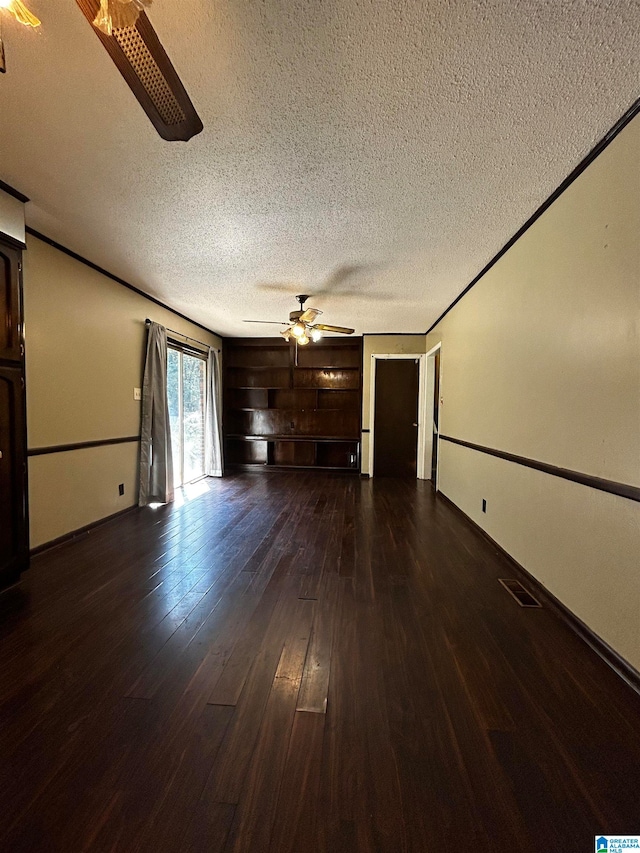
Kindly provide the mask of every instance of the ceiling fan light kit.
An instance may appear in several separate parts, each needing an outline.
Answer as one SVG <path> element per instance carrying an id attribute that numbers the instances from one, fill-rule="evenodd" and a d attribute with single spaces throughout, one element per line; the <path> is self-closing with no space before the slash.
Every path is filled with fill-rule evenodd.
<path id="1" fill-rule="evenodd" d="M 18 22 L 30 27 L 35 28 L 41 25 L 41 21 L 36 16 L 31 13 L 21 0 L 0 0 L 0 10 L 4 9 L 12 15 Z M 3 37 L 2 34 L 2 19 L 0 16 L 0 73 L 6 73 L 6 66 Z"/>
<path id="2" fill-rule="evenodd" d="M 36 16 L 32 14 L 21 0 L 0 0 L 0 8 L 6 9 L 19 22 L 27 26 L 36 27 L 40 26 L 41 22 Z"/>
<path id="3" fill-rule="evenodd" d="M 100 5 L 98 13 L 93 21 L 93 25 L 107 35 L 111 37 L 114 29 L 126 28 L 135 26 L 140 14 L 144 8 L 151 5 L 152 0 L 100 0 Z"/>

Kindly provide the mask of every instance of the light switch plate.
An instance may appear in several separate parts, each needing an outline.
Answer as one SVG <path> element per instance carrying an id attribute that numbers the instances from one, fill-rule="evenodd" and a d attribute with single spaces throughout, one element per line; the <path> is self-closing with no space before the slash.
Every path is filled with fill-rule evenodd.
<path id="1" fill-rule="evenodd" d="M 133 392 L 134 400 L 139 401 L 142 399 L 141 388 L 134 388 Z"/>

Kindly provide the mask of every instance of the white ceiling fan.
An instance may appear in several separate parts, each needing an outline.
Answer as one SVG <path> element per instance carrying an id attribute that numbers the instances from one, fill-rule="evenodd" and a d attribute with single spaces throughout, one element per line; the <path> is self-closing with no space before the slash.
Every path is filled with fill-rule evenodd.
<path id="1" fill-rule="evenodd" d="M 322 337 L 324 332 L 330 332 L 349 335 L 356 331 L 352 328 L 316 323 L 316 318 L 323 312 L 315 308 L 304 308 L 305 302 L 309 299 L 309 295 L 297 295 L 296 298 L 300 305 L 300 309 L 290 312 L 288 323 L 275 321 L 247 320 L 243 322 L 288 326 L 279 333 L 288 341 L 293 339 L 300 345 L 306 345 L 311 341 L 318 342 Z"/>

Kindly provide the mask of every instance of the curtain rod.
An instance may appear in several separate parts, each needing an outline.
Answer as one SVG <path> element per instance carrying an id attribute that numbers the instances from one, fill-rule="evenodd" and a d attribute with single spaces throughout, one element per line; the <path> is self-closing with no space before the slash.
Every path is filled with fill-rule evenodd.
<path id="1" fill-rule="evenodd" d="M 180 336 L 188 340 L 194 341 L 196 343 L 209 349 L 213 349 L 217 352 L 220 352 L 220 350 L 213 347 L 208 344 L 178 331 L 165 327 L 167 331 Z M 145 325 L 148 326 L 153 322 L 147 317 L 145 320 Z"/>

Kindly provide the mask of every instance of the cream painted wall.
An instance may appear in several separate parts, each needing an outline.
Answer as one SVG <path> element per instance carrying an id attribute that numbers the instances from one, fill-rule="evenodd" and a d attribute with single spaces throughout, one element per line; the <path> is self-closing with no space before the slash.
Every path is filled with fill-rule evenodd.
<path id="1" fill-rule="evenodd" d="M 25 242 L 25 225 L 24 204 L 4 191 L 0 189 L 0 233 L 3 233 L 23 243 Z"/>
<path id="2" fill-rule="evenodd" d="M 637 615 L 640 598 L 640 572 L 637 567 L 640 550 L 640 509 L 635 502 L 445 442 L 441 442 L 440 480 L 442 491 L 558 598 L 633 665 L 640 669 L 640 620 Z M 482 497 L 487 499 L 487 514 L 481 512 Z"/>
<path id="3" fill-rule="evenodd" d="M 137 443 L 116 444 L 33 457 L 29 458 L 29 494 L 31 547 L 36 547 L 135 504 L 137 500 L 138 457 L 139 447 Z M 125 496 L 119 496 L 118 486 L 122 482 L 125 487 Z"/>
<path id="4" fill-rule="evenodd" d="M 137 435 L 140 429 L 140 402 L 134 401 L 133 388 L 141 388 L 146 337 L 145 318 L 150 318 L 219 348 L 221 340 L 30 235 L 24 257 L 28 447 L 33 448 Z M 137 444 L 124 444 L 31 457 L 29 463 L 31 547 L 37 546 L 137 503 Z M 125 483 L 125 495 L 119 498 L 117 484 Z"/>
<path id="5" fill-rule="evenodd" d="M 427 348 L 442 340 L 441 433 L 607 479 L 640 486 L 640 119 L 636 117 L 427 337 Z M 640 505 L 441 441 L 440 489 L 618 652 L 640 670 Z M 481 498 L 487 498 L 487 514 L 481 513 Z"/>
<path id="6" fill-rule="evenodd" d="M 362 429 L 367 430 L 371 429 L 370 418 L 370 390 L 372 363 L 372 356 L 378 354 L 409 354 L 426 352 L 425 346 L 426 336 L 422 335 L 364 335 L 363 340 L 363 392 Z M 361 469 L 363 474 L 369 474 L 369 433 L 363 432 L 361 446 Z"/>

